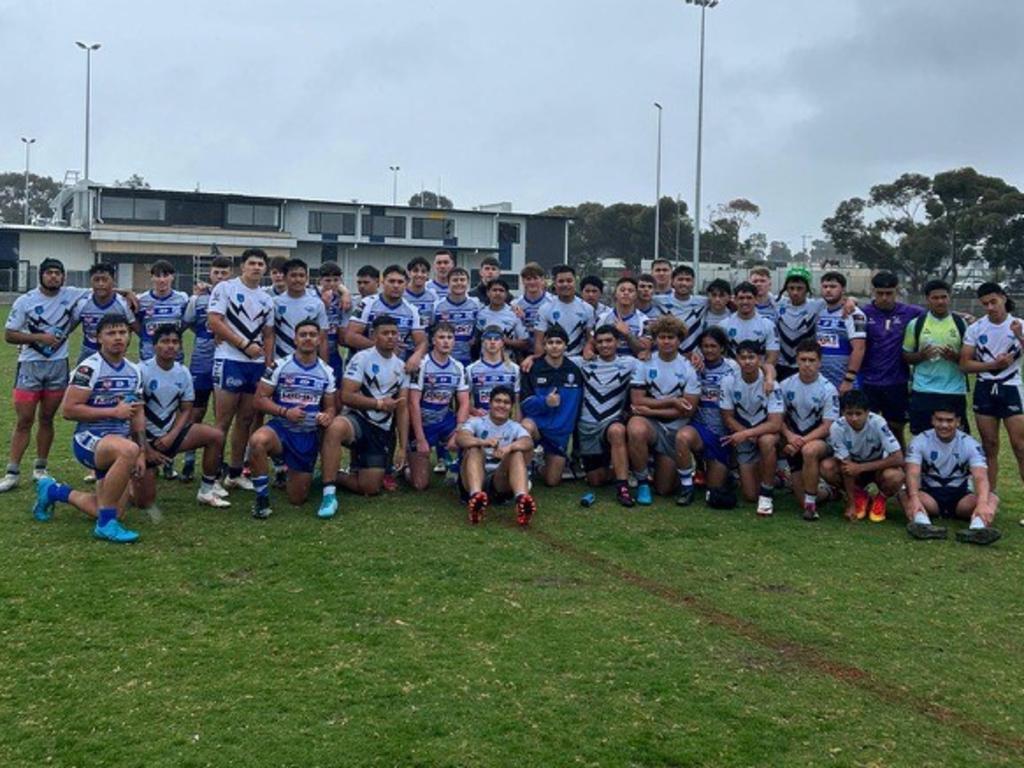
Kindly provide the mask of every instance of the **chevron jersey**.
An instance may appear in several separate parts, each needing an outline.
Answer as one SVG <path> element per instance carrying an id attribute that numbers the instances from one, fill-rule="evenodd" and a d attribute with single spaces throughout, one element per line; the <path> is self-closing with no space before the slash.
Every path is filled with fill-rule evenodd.
<path id="1" fill-rule="evenodd" d="M 862 311 L 856 310 L 843 317 L 844 305 L 840 304 L 835 308 L 825 307 L 818 316 L 816 329 L 817 339 L 822 351 L 821 373 L 837 388 L 844 380 L 852 350 L 852 341 L 866 339 L 866 317 Z"/>
<path id="2" fill-rule="evenodd" d="M 449 292 L 449 288 L 448 284 L 442 284 L 433 279 L 428 280 L 425 286 L 426 290 L 431 292 L 440 300 L 448 297 Z"/>
<path id="3" fill-rule="evenodd" d="M 62 341 L 55 349 L 34 343 L 20 346 L 18 362 L 26 362 L 67 359 L 68 355 L 67 339 L 73 326 L 73 311 L 75 306 L 90 290 L 81 288 L 63 287 L 54 295 L 49 297 L 37 288 L 19 297 L 15 300 L 5 325 L 5 329 L 26 333 L 51 333 Z"/>
<path id="4" fill-rule="evenodd" d="M 639 339 L 646 334 L 646 329 L 649 319 L 647 315 L 639 311 L 635 310 L 626 317 L 621 317 L 616 308 L 611 308 L 599 316 L 596 322 L 596 327 L 607 325 L 613 326 L 620 321 L 624 322 L 629 328 L 631 334 Z M 626 338 L 619 338 L 616 350 L 618 355 L 633 356 L 633 352 Z"/>
<path id="5" fill-rule="evenodd" d="M 525 294 L 513 301 L 512 306 L 520 309 L 523 314 L 522 322 L 529 333 L 532 334 L 536 327 L 539 316 L 542 309 L 556 300 L 553 295 L 545 291 L 538 299 L 534 300 L 529 299 Z"/>
<path id="6" fill-rule="evenodd" d="M 321 409 L 321 404 L 324 397 L 333 397 L 336 387 L 333 371 L 326 363 L 318 358 L 310 365 L 303 364 L 293 354 L 277 360 L 267 368 L 261 380 L 261 384 L 273 387 L 273 402 L 284 408 L 300 407 L 304 411 L 303 419 L 299 423 L 295 423 L 277 415 L 270 420 L 286 430 L 295 433 L 312 433 L 318 430 L 316 418 Z"/>
<path id="7" fill-rule="evenodd" d="M 372 324 L 375 319 L 386 315 L 392 317 L 398 324 L 399 345 L 396 349 L 396 353 L 400 359 L 405 360 L 415 351 L 415 343 L 412 337 L 413 333 L 424 329 L 419 314 L 415 307 L 404 298 L 393 304 L 389 303 L 382 294 L 365 297 L 355 311 L 352 320 L 357 321 L 364 326 L 364 333 L 369 339 L 372 335 Z"/>
<path id="8" fill-rule="evenodd" d="M 172 427 L 183 402 L 192 403 L 195 398 L 192 377 L 183 365 L 174 361 L 170 369 L 163 369 L 154 357 L 140 364 L 142 380 L 147 439 L 152 441 L 168 433 Z"/>
<path id="9" fill-rule="evenodd" d="M 443 321 L 450 323 L 454 329 L 454 342 L 452 356 L 464 365 L 468 365 L 472 360 L 472 346 L 475 338 L 476 324 L 476 319 L 481 307 L 480 303 L 474 298 L 467 296 L 459 303 L 446 296 L 435 303 L 434 314 L 435 323 Z"/>
<path id="10" fill-rule="evenodd" d="M 762 355 L 768 352 L 778 352 L 780 347 L 774 323 L 762 315 L 756 314 L 751 318 L 743 318 L 737 313 L 732 313 L 728 319 L 720 325 L 729 339 L 730 354 L 735 356 L 737 346 L 744 341 L 752 341 L 757 344 Z"/>
<path id="11" fill-rule="evenodd" d="M 685 299 L 681 299 L 673 293 L 662 295 L 656 295 L 654 299 L 655 305 L 661 314 L 671 314 L 682 320 L 686 327 L 686 335 L 680 345 L 680 350 L 688 356 L 697 346 L 697 340 L 701 333 L 704 319 L 708 304 L 707 298 L 703 296 L 692 295 Z"/>
<path id="12" fill-rule="evenodd" d="M 329 354 L 335 356 L 339 355 L 339 345 L 343 340 L 343 331 L 350 317 L 350 312 L 346 312 L 342 307 L 341 297 L 335 291 L 330 301 L 325 308 L 327 320 L 326 330 Z"/>
<path id="13" fill-rule="evenodd" d="M 701 389 L 699 404 L 695 416 L 695 421 L 699 422 L 716 434 L 724 436 L 727 432 L 721 416 L 721 386 L 724 378 L 731 375 L 740 375 L 739 365 L 733 359 L 723 358 L 714 366 L 707 365 L 698 373 Z"/>
<path id="14" fill-rule="evenodd" d="M 195 338 L 189 363 L 189 371 L 194 374 L 212 374 L 214 354 L 216 343 L 213 334 L 208 325 L 208 310 L 211 298 L 209 293 L 191 297 L 186 307 L 183 318 L 184 325 L 193 331 Z"/>
<path id="15" fill-rule="evenodd" d="M 778 307 L 776 301 L 769 295 L 767 304 L 756 304 L 756 312 L 770 321 L 774 325 L 778 316 Z"/>
<path id="16" fill-rule="evenodd" d="M 482 333 L 485 328 L 492 325 L 500 327 L 506 340 L 526 340 L 530 337 L 522 321 L 509 305 L 505 305 L 496 311 L 489 306 L 482 307 L 477 314 L 476 325 L 478 333 Z"/>
<path id="17" fill-rule="evenodd" d="M 139 309 L 137 315 L 140 329 L 139 352 L 140 361 L 153 357 L 153 335 L 158 327 L 165 325 L 181 326 L 189 299 L 188 295 L 181 291 L 172 290 L 166 296 L 158 296 L 151 290 L 141 294 L 138 298 Z M 183 351 L 179 357 L 179 361 L 184 359 Z"/>
<path id="18" fill-rule="evenodd" d="M 139 365 L 124 359 L 117 366 L 109 362 L 99 352 L 82 361 L 75 369 L 70 380 L 70 387 L 88 390 L 90 394 L 85 404 L 97 408 L 114 408 L 126 399 L 130 402 L 140 402 L 142 395 L 142 375 Z M 114 435 L 127 436 L 131 433 L 130 420 L 110 418 L 97 421 L 84 421 L 76 423 L 75 434 L 88 432 L 96 436 Z"/>
<path id="19" fill-rule="evenodd" d="M 630 355 L 619 355 L 609 362 L 597 356 L 589 361 L 576 355 L 570 359 L 582 372 L 584 389 L 583 402 L 579 422 L 595 429 L 621 419 L 627 408 L 631 382 L 640 363 L 636 358 Z"/>
<path id="20" fill-rule="evenodd" d="M 469 383 L 473 407 L 478 409 L 489 410 L 490 394 L 493 389 L 498 386 L 505 386 L 511 388 L 517 399 L 520 392 L 520 381 L 521 373 L 518 365 L 510 361 L 504 360 L 495 364 L 480 359 L 469 365 L 466 370 Z"/>
<path id="21" fill-rule="evenodd" d="M 924 489 L 933 488 L 961 488 L 967 485 L 972 468 L 987 468 L 987 460 L 981 445 L 972 437 L 959 430 L 948 443 L 937 436 L 934 429 L 929 429 L 915 436 L 909 445 L 905 461 L 908 464 L 916 464 L 921 466 L 921 484 Z"/>
<path id="22" fill-rule="evenodd" d="M 714 313 L 709 306 L 703 318 L 702 331 L 712 327 L 721 326 L 730 318 L 731 314 L 728 310 L 726 310 L 719 314 Z"/>
<path id="23" fill-rule="evenodd" d="M 96 330 L 102 317 L 109 313 L 118 314 L 124 317 L 130 325 L 134 320 L 134 315 L 125 299 L 121 296 L 115 293 L 106 304 L 101 305 L 97 303 L 94 295 L 90 292 L 82 296 L 74 306 L 72 314 L 72 325 L 81 324 L 83 334 L 80 360 L 100 350 L 96 334 Z"/>
<path id="24" fill-rule="evenodd" d="M 991 362 L 1003 354 L 1009 354 L 1013 360 L 1010 366 L 998 371 L 985 371 L 977 373 L 978 379 L 997 382 L 1002 385 L 1021 387 L 1021 343 L 1010 328 L 1015 319 L 1024 327 L 1024 321 L 1008 315 L 1002 323 L 997 324 L 991 321 L 987 316 L 980 319 L 967 328 L 963 343 L 974 348 L 974 359 L 983 362 Z"/>
<path id="25" fill-rule="evenodd" d="M 782 399 L 786 409 L 785 419 L 791 429 L 801 435 L 806 434 L 818 426 L 825 420 L 835 423 L 840 417 L 838 390 L 820 374 L 816 380 L 808 384 L 801 381 L 798 373 L 786 378 L 781 384 Z"/>
<path id="26" fill-rule="evenodd" d="M 809 298 L 800 306 L 792 305 L 786 297 L 779 302 L 776 327 L 780 348 L 779 362 L 785 366 L 796 367 L 796 348 L 801 341 L 816 338 L 818 316 L 825 309 L 825 301 L 817 298 Z"/>
<path id="27" fill-rule="evenodd" d="M 589 331 L 593 329 L 596 320 L 594 308 L 577 296 L 570 302 L 564 302 L 558 298 L 541 308 L 534 330 L 542 332 L 555 325 L 561 326 L 568 336 L 568 342 L 565 354 L 570 355 L 578 354 L 582 352 Z"/>
<path id="28" fill-rule="evenodd" d="M 456 405 L 456 393 L 469 391 L 469 386 L 466 371 L 462 364 L 450 357 L 444 364 L 437 363 L 432 352 L 425 357 L 415 378 L 409 384 L 409 389 L 422 392 L 420 402 L 422 423 L 425 428 L 442 423 L 452 412 Z"/>
<path id="29" fill-rule="evenodd" d="M 848 423 L 845 417 L 833 422 L 829 432 L 828 442 L 838 460 L 849 459 L 858 463 L 877 461 L 893 454 L 901 450 L 899 443 L 889 428 L 884 418 L 876 413 L 869 413 L 863 428 L 858 432 Z"/>
<path id="30" fill-rule="evenodd" d="M 660 401 L 678 398 L 688 395 L 701 395 L 701 385 L 695 370 L 688 360 L 680 352 L 670 361 L 663 360 L 656 352 L 649 360 L 643 361 L 637 366 L 630 387 L 644 389 L 647 396 Z M 687 422 L 688 417 L 665 418 L 653 417 L 665 422 L 670 428 L 679 428 Z"/>
<path id="31" fill-rule="evenodd" d="M 345 381 L 353 381 L 359 383 L 361 395 L 375 399 L 384 399 L 396 397 L 402 390 L 407 388 L 409 381 L 404 369 L 404 363 L 396 353 L 386 358 L 378 352 L 376 348 L 370 348 L 359 351 L 351 357 L 345 369 L 343 377 Z M 358 410 L 371 424 L 385 430 L 391 429 L 393 419 L 393 412 L 370 410 Z"/>
<path id="32" fill-rule="evenodd" d="M 426 287 L 421 293 L 417 294 L 407 288 L 404 294 L 404 299 L 415 307 L 420 317 L 421 326 L 424 328 L 430 328 L 433 324 L 433 315 L 434 307 L 440 297 L 433 291 Z"/>
<path id="33" fill-rule="evenodd" d="M 274 311 L 275 357 L 282 358 L 294 354 L 296 346 L 295 335 L 297 324 L 304 320 L 313 320 L 322 331 L 327 330 L 328 320 L 325 305 L 318 295 L 305 294 L 297 298 L 291 296 L 286 292 L 273 297 Z"/>
<path id="34" fill-rule="evenodd" d="M 759 370 L 755 381 L 749 382 L 744 379 L 741 372 L 730 373 L 721 380 L 720 387 L 721 395 L 719 406 L 721 410 L 732 411 L 737 421 L 746 428 L 752 428 L 766 421 L 770 414 L 783 414 L 785 410 L 778 384 L 774 385 L 771 392 L 766 395 L 763 373 Z"/>
<path id="35" fill-rule="evenodd" d="M 489 415 L 480 417 L 472 417 L 459 426 L 459 431 L 467 432 L 479 439 L 486 439 L 497 438 L 499 447 L 505 448 L 523 437 L 528 437 L 529 433 L 517 422 L 510 419 L 500 425 L 494 424 Z M 489 446 L 484 449 L 485 465 L 488 470 L 492 470 L 500 464 L 500 460 L 495 459 L 493 455 L 493 448 Z"/>
<path id="36" fill-rule="evenodd" d="M 274 323 L 274 303 L 268 293 L 258 287 L 250 288 L 244 284 L 240 278 L 233 278 L 220 283 L 213 289 L 207 313 L 222 315 L 229 328 L 242 339 L 244 343 L 253 342 L 263 347 L 262 335 L 265 327 L 272 327 Z M 225 339 L 217 343 L 214 356 L 216 360 L 230 360 L 244 362 L 254 361 L 229 340 Z"/>

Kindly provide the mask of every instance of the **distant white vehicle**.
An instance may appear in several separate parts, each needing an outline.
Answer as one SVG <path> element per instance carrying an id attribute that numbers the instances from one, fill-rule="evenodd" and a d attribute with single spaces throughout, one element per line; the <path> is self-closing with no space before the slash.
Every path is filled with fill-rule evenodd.
<path id="1" fill-rule="evenodd" d="M 977 278 L 967 278 L 955 282 L 953 286 L 953 292 L 966 292 L 976 290 L 985 282 Z"/>

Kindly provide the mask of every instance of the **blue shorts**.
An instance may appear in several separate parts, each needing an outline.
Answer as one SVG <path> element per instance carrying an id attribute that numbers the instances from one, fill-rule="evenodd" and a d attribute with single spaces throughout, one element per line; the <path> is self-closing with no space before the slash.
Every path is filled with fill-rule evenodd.
<path id="1" fill-rule="evenodd" d="M 334 375 L 336 388 L 340 392 L 345 367 L 345 363 L 341 356 L 335 352 L 332 352 L 329 361 L 329 365 Z"/>
<path id="2" fill-rule="evenodd" d="M 424 426 L 424 432 L 427 443 L 432 448 L 443 450 L 448 439 L 455 430 L 456 426 L 456 421 L 454 413 L 449 412 L 444 420 L 438 423 Z M 410 450 L 415 450 L 416 444 L 415 438 L 410 439 Z"/>
<path id="3" fill-rule="evenodd" d="M 94 471 L 97 479 L 102 479 L 105 475 L 105 470 L 101 470 L 97 467 L 95 453 L 100 441 L 108 435 L 95 433 L 87 431 L 77 432 L 73 435 L 72 442 L 73 453 L 76 460 L 85 467 Z"/>
<path id="4" fill-rule="evenodd" d="M 558 435 L 541 432 L 540 444 L 546 456 L 551 455 L 566 457 L 568 453 L 568 444 L 572 434 Z"/>
<path id="5" fill-rule="evenodd" d="M 1022 407 L 1022 399 L 1021 387 L 1015 384 L 1001 384 L 994 381 L 978 379 L 976 383 L 974 395 L 973 410 L 978 415 L 1001 419 L 1024 415 Z"/>
<path id="6" fill-rule="evenodd" d="M 278 419 L 273 419 L 265 425 L 273 430 L 278 437 L 283 449 L 282 456 L 284 464 L 292 471 L 303 473 L 312 473 L 315 467 L 319 450 L 319 434 L 315 432 L 296 432 L 288 429 Z"/>
<path id="7" fill-rule="evenodd" d="M 714 461 L 728 466 L 730 462 L 730 448 L 721 444 L 722 435 L 717 434 L 704 424 L 695 422 L 690 425 L 696 430 L 703 444 L 703 454 L 705 461 Z"/>
<path id="8" fill-rule="evenodd" d="M 266 369 L 266 365 L 261 361 L 247 362 L 219 359 L 214 361 L 212 377 L 215 389 L 237 394 L 254 394 L 261 378 Z"/>

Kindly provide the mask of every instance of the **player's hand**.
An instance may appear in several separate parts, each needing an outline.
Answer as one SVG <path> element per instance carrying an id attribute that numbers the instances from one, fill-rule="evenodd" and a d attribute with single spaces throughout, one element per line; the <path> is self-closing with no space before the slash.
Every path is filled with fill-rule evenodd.
<path id="1" fill-rule="evenodd" d="M 193 288 L 193 295 L 201 295 L 209 293 L 211 289 L 211 285 L 208 282 L 199 281 L 194 283 Z"/>
<path id="2" fill-rule="evenodd" d="M 45 346 L 49 346 L 55 348 L 61 345 L 62 340 L 52 333 L 44 332 L 35 335 L 39 344 Z"/>
<path id="3" fill-rule="evenodd" d="M 557 390 L 553 390 L 546 395 L 545 401 L 546 405 L 550 408 L 556 408 L 560 405 L 561 401 L 560 395 Z"/>
<path id="4" fill-rule="evenodd" d="M 674 398 L 675 405 L 677 410 L 684 414 L 691 412 L 693 409 L 692 403 L 685 397 Z"/>
<path id="5" fill-rule="evenodd" d="M 734 447 L 743 442 L 742 433 L 739 432 L 735 433 L 731 433 L 720 438 L 720 444 L 725 447 Z"/>
<path id="6" fill-rule="evenodd" d="M 340 294 L 341 306 L 342 312 L 349 312 L 352 308 L 353 304 L 352 300 L 352 296 L 350 292 L 344 292 Z"/>
<path id="7" fill-rule="evenodd" d="M 951 347 L 945 345 L 941 347 L 941 356 L 950 361 L 957 361 L 959 358 L 959 353 Z"/>
<path id="8" fill-rule="evenodd" d="M 413 374 L 417 372 L 421 364 L 421 360 L 414 355 L 406 361 L 405 366 L 405 372 L 408 374 Z"/>
<path id="9" fill-rule="evenodd" d="M 317 425 L 323 428 L 329 427 L 333 420 L 333 418 L 330 413 L 319 412 L 316 416 L 316 421 Z"/>
<path id="10" fill-rule="evenodd" d="M 704 368 L 704 360 L 702 356 L 696 352 L 691 353 L 689 360 L 691 364 L 698 373 L 702 372 Z"/>
<path id="11" fill-rule="evenodd" d="M 147 470 L 147 457 L 146 452 L 140 452 L 133 467 L 131 474 L 132 478 L 139 478 L 143 477 Z M 169 461 L 168 457 L 163 457 L 161 463 Z"/>
<path id="12" fill-rule="evenodd" d="M 491 437 L 493 438 L 488 438 L 481 441 L 480 447 L 485 448 L 497 449 L 501 443 L 497 437 Z"/>
<path id="13" fill-rule="evenodd" d="M 844 379 L 841 383 L 838 391 L 841 396 L 845 394 L 853 389 L 853 382 Z"/>
<path id="14" fill-rule="evenodd" d="M 638 416 L 643 416 L 645 417 L 650 416 L 651 410 L 648 406 L 642 405 L 632 405 L 631 410 L 632 414 Z"/>
<path id="15" fill-rule="evenodd" d="M 614 326 L 620 333 L 623 337 L 627 337 L 631 334 L 631 329 L 627 323 L 621 319 L 617 319 L 614 324 Z"/>
<path id="16" fill-rule="evenodd" d="M 382 410 L 390 413 L 395 411 L 404 400 L 404 397 L 400 397 L 396 398 L 386 398 L 382 399 Z"/>
<path id="17" fill-rule="evenodd" d="M 1020 338 L 1024 330 L 1020 319 L 1015 318 L 1010 325 L 1010 330 L 1016 337 Z"/>
<path id="18" fill-rule="evenodd" d="M 535 359 L 534 355 L 530 355 L 525 357 L 520 365 L 521 372 L 525 374 L 525 373 L 529 373 L 534 363 Z"/>
<path id="19" fill-rule="evenodd" d="M 994 505 L 991 499 L 991 494 L 989 497 L 983 500 L 979 500 L 975 507 L 974 514 L 982 519 L 986 525 L 991 525 L 994 519 Z"/>
<path id="20" fill-rule="evenodd" d="M 138 403 L 130 403 L 122 401 L 111 409 L 111 417 L 118 420 L 129 420 L 133 418 L 139 405 Z"/>
<path id="21" fill-rule="evenodd" d="M 415 449 L 416 453 L 421 454 L 429 454 L 430 450 L 430 446 L 428 442 L 424 436 L 422 437 L 417 437 Z"/>
<path id="22" fill-rule="evenodd" d="M 504 448 L 497 444 L 492 451 L 492 456 L 494 459 L 501 460 L 506 456 L 508 452 L 507 448 Z"/>
<path id="23" fill-rule="evenodd" d="M 406 460 L 405 449 L 400 447 L 396 447 L 393 461 L 395 474 L 396 478 L 401 475 L 406 466 Z"/>
<path id="24" fill-rule="evenodd" d="M 512 305 L 512 309 L 515 315 L 521 320 L 525 320 L 525 313 L 521 306 L 516 305 Z"/>
<path id="25" fill-rule="evenodd" d="M 1015 362 L 1013 356 L 1007 353 L 1002 353 L 993 360 L 991 364 L 991 370 L 996 371 L 1000 371 L 1009 367 Z"/>
<path id="26" fill-rule="evenodd" d="M 155 444 L 148 444 L 145 449 L 144 454 L 144 458 L 146 462 L 164 464 L 171 460 L 169 456 L 161 449 L 155 447 Z"/>
<path id="27" fill-rule="evenodd" d="M 785 456 L 789 457 L 793 457 L 797 454 L 799 449 L 792 443 L 787 442 L 787 444 L 783 447 L 782 452 Z"/>
<path id="28" fill-rule="evenodd" d="M 859 465 L 853 461 L 847 460 L 843 460 L 841 463 L 841 471 L 844 476 L 851 477 L 856 477 L 860 472 Z"/>
<path id="29" fill-rule="evenodd" d="M 245 348 L 244 352 L 246 356 L 254 360 L 264 358 L 264 351 L 262 346 L 256 342 L 250 342 Z"/>

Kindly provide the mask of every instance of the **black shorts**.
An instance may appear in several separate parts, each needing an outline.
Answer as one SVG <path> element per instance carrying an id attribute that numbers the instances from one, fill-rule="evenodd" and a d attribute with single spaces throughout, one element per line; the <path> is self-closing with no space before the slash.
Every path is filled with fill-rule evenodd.
<path id="1" fill-rule="evenodd" d="M 379 469 L 384 470 L 388 467 L 392 442 L 392 430 L 385 430 L 373 424 L 363 416 L 355 412 L 349 412 L 343 416 L 352 424 L 354 435 L 354 441 L 350 446 L 352 453 L 351 466 L 356 469 Z"/>
<path id="2" fill-rule="evenodd" d="M 887 422 L 904 424 L 908 421 L 909 401 L 909 391 L 907 382 L 902 384 L 876 386 L 866 384 L 862 385 L 862 390 L 868 398 L 870 410 L 881 415 Z"/>
<path id="3" fill-rule="evenodd" d="M 925 493 L 935 500 L 938 507 L 940 517 L 945 518 L 956 518 L 956 507 L 962 499 L 972 492 L 966 484 L 961 486 L 949 487 L 936 487 L 932 488 L 922 487 L 920 492 Z"/>
<path id="4" fill-rule="evenodd" d="M 969 424 L 967 420 L 966 401 L 966 394 L 933 393 L 912 391 L 909 400 L 909 422 L 911 435 L 916 435 L 932 428 L 932 415 L 937 410 L 950 410 L 956 413 L 960 418 L 962 431 L 969 434 Z"/>
<path id="5" fill-rule="evenodd" d="M 494 478 L 498 465 L 489 466 L 485 465 L 485 476 L 483 486 L 483 490 L 487 495 L 490 504 L 500 504 L 508 502 L 514 497 L 514 493 L 511 491 L 504 493 L 499 492 L 495 487 Z M 462 481 L 462 477 L 460 472 L 458 480 L 458 488 L 461 501 L 465 503 L 469 501 L 469 494 Z"/>
<path id="6" fill-rule="evenodd" d="M 1021 386 L 1014 384 L 1000 384 L 994 381 L 977 379 L 975 388 L 973 406 L 974 414 L 1002 419 L 1023 415 L 1022 405 Z"/>
<path id="7" fill-rule="evenodd" d="M 186 438 L 191 428 L 192 424 L 185 424 L 175 439 L 166 451 L 162 451 L 154 445 L 154 440 L 149 441 L 150 446 L 159 451 L 172 460 L 180 450 L 182 444 Z M 151 469 L 162 465 L 160 462 L 147 461 L 147 467 Z"/>

